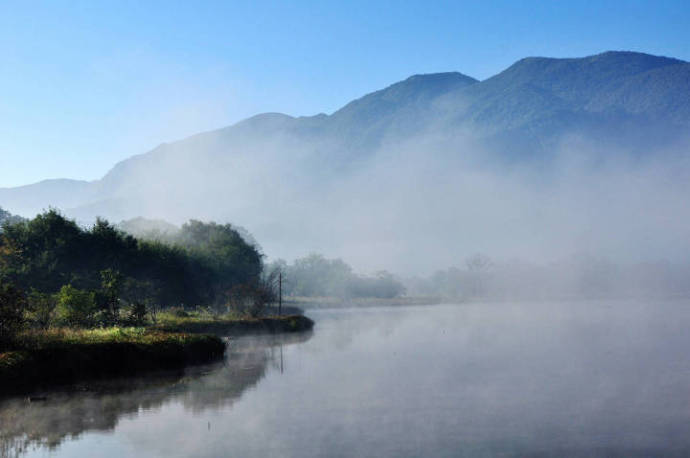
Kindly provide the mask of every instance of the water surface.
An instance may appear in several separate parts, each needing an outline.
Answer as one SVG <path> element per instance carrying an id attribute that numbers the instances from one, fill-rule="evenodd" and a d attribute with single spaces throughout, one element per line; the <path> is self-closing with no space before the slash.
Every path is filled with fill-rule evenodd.
<path id="1" fill-rule="evenodd" d="M 89 457 L 342 456 L 687 456 L 690 452 L 690 307 L 688 302 L 613 302 L 509 303 L 310 311 L 317 324 L 312 334 L 232 339 L 225 362 L 189 369 L 183 374 L 169 374 L 97 384 L 90 383 L 49 392 L 47 402 L 27 403 L 24 398 L 0 401 L 1 453 L 8 455 Z"/>

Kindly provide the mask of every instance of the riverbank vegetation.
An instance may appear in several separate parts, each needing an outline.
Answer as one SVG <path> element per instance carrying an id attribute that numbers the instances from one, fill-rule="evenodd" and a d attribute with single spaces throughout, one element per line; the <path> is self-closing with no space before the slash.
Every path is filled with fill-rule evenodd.
<path id="1" fill-rule="evenodd" d="M 264 274 L 262 256 L 256 245 L 249 242 L 233 226 L 191 221 L 164 241 L 138 239 L 121 231 L 106 221 L 99 220 L 89 228 L 82 227 L 52 209 L 29 220 L 5 217 L 0 233 L 0 385 L 5 387 L 34 385 L 43 381 L 69 381 L 81 377 L 132 373 L 140 370 L 176 367 L 192 362 L 201 362 L 222 356 L 224 347 L 221 339 L 199 333 L 233 334 L 252 332 L 291 332 L 310 329 L 314 322 L 302 316 L 263 317 L 267 306 L 275 300 L 275 274 Z"/>
<path id="2" fill-rule="evenodd" d="M 172 332 L 207 333 L 229 335 L 273 333 L 306 331 L 312 329 L 314 323 L 311 319 L 299 314 L 294 314 L 278 316 L 264 316 L 256 317 L 235 312 L 220 315 L 214 313 L 210 313 L 206 310 L 188 312 L 181 310 L 163 312 L 152 328 L 158 330 Z"/>
<path id="3" fill-rule="evenodd" d="M 91 228 L 82 228 L 53 209 L 32 219 L 5 223 L 0 234 L 0 283 L 4 300 L 4 327 L 44 329 L 55 327 L 89 328 L 115 326 L 140 326 L 149 321 L 155 323 L 160 312 L 172 307 L 187 309 L 204 307 L 217 313 L 233 312 L 237 314 L 259 316 L 263 307 L 274 299 L 272 276 L 262 276 L 262 256 L 256 247 L 246 242 L 232 226 L 192 221 L 184 225 L 174 239 L 164 242 L 137 239 L 117 229 L 106 221 L 98 220 Z"/>
<path id="4" fill-rule="evenodd" d="M 175 239 L 165 243 L 139 239 L 120 231 L 105 220 L 98 220 L 91 228 L 83 228 L 53 209 L 30 220 L 4 224 L 0 240 L 0 280 L 32 294 L 36 297 L 61 293 L 62 287 L 69 287 L 65 294 L 78 295 L 86 308 L 91 307 L 103 312 L 100 316 L 87 316 L 97 321 L 114 319 L 120 303 L 156 304 L 160 307 L 174 306 L 217 305 L 225 301 L 228 292 L 242 285 L 249 292 L 249 285 L 257 285 L 262 269 L 262 256 L 255 247 L 247 243 L 232 226 L 192 221 L 184 225 Z M 93 293 L 92 297 L 79 296 L 80 291 Z"/>

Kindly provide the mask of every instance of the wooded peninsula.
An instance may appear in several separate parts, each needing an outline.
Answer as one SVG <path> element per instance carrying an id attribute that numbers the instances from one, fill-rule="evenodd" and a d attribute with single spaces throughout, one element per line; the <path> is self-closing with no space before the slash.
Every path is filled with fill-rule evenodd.
<path id="1" fill-rule="evenodd" d="M 18 218 L 4 220 L 0 234 L 0 384 L 4 393 L 87 377 L 99 377 L 137 373 L 144 370 L 178 368 L 186 364 L 204 362 L 222 357 L 226 344 L 217 336 L 251 332 L 293 332 L 311 329 L 313 322 L 302 315 L 268 316 L 268 307 L 276 301 L 276 274 L 265 272 L 260 250 L 231 225 L 190 221 L 174 235 L 164 240 L 137 238 L 100 219 L 87 229 L 52 209 L 29 220 Z"/>

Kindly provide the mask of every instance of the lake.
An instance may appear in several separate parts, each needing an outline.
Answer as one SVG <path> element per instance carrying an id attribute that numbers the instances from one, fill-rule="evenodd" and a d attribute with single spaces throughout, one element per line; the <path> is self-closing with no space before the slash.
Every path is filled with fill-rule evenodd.
<path id="1" fill-rule="evenodd" d="M 587 302 L 494 303 L 427 306 L 313 310 L 306 313 L 317 322 L 314 331 L 309 334 L 231 338 L 225 361 L 174 373 L 65 387 L 44 394 L 46 401 L 29 403 L 25 397 L 0 401 L 1 454 L 5 456 L 126 457 L 230 456 L 245 457 L 284 456 L 290 457 L 547 456 L 690 456 L 690 301 L 593 301 Z"/>

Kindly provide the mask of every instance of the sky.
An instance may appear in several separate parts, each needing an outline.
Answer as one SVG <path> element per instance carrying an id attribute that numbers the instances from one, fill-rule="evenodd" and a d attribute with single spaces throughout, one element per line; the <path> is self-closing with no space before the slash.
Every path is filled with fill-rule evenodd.
<path id="1" fill-rule="evenodd" d="M 631 50 L 690 60 L 690 1 L 571 1 L 567 2 L 513 1 L 440 2 L 420 1 L 204 1 L 194 2 L 118 1 L 0 1 L 0 187 L 17 186 L 51 178 L 99 179 L 117 162 L 161 144 L 203 131 L 223 127 L 260 112 L 281 112 L 297 116 L 332 112 L 349 101 L 417 73 L 459 71 L 479 79 L 490 77 L 525 56 L 578 57 L 610 50 Z"/>

